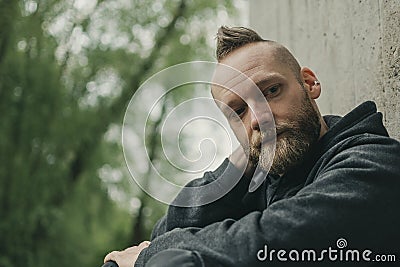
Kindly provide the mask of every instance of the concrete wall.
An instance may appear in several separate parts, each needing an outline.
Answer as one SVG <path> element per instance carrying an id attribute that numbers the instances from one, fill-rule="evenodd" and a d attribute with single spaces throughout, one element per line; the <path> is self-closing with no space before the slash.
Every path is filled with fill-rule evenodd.
<path id="1" fill-rule="evenodd" d="M 366 100 L 374 100 L 377 104 L 378 108 L 384 115 L 384 122 L 392 136 L 400 140 L 400 106 L 399 102 L 400 88 L 400 0 L 253 0 L 249 0 L 250 26 L 258 32 L 265 38 L 275 40 L 287 46 L 297 58 L 302 66 L 307 66 L 314 70 L 322 85 L 322 94 L 318 103 L 323 114 L 344 114 L 360 103 Z"/>

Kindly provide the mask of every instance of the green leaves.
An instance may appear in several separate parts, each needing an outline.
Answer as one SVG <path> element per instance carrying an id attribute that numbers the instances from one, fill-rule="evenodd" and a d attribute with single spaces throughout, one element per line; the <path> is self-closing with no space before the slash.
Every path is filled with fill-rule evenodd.
<path id="1" fill-rule="evenodd" d="M 1 0 L 0 5 L 0 234 L 0 266 L 70 266 L 73 258 L 74 265 L 93 266 L 100 265 L 105 252 L 131 245 L 133 231 L 140 232 L 143 237 L 147 238 L 154 223 L 165 210 L 165 206 L 146 197 L 131 181 L 124 163 L 118 130 L 129 99 L 144 80 L 155 72 L 173 64 L 197 59 L 208 60 L 213 58 L 212 37 L 208 29 L 216 30 L 215 19 L 219 10 L 234 11 L 229 1 L 143 1 L 139 0 L 83 1 L 35 1 L 31 0 L 7 1 Z M 119 172 L 122 178 L 116 180 L 100 179 L 99 171 L 106 165 Z M 141 219 L 140 229 L 131 229 L 136 221 Z M 117 130 L 117 138 L 109 138 L 111 132 Z M 142 214 L 138 214 L 140 205 L 147 205 L 141 209 Z"/>

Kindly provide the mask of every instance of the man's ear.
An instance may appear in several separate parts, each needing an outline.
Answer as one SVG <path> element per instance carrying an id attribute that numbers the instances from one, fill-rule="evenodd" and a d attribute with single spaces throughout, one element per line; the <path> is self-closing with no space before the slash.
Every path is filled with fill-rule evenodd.
<path id="1" fill-rule="evenodd" d="M 301 73 L 304 84 L 305 87 L 309 95 L 312 99 L 316 99 L 320 96 L 321 92 L 321 85 L 316 76 L 311 69 L 310 69 L 306 67 L 302 67 L 301 69 Z"/>

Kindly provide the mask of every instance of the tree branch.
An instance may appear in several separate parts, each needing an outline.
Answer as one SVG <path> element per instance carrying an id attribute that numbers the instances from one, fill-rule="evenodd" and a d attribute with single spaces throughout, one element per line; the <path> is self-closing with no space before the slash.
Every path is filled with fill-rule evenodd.
<path id="1" fill-rule="evenodd" d="M 73 160 L 70 165 L 71 167 L 71 171 L 70 175 L 71 181 L 77 181 L 79 176 L 85 168 L 88 158 L 86 155 L 90 155 L 95 149 L 101 141 L 104 134 L 107 130 L 109 125 L 113 122 L 119 120 L 122 116 L 130 99 L 130 97 L 138 88 L 142 79 L 151 68 L 158 57 L 160 53 L 160 48 L 164 46 L 172 35 L 173 29 L 174 31 L 176 21 L 182 16 L 183 16 L 186 10 L 185 0 L 182 0 L 174 13 L 173 18 L 166 28 L 161 30 L 157 35 L 155 45 L 148 57 L 141 62 L 137 69 L 138 71 L 132 75 L 128 86 L 124 88 L 120 96 L 112 103 L 110 107 L 101 109 L 95 114 L 96 117 L 100 117 L 99 124 L 95 127 L 97 131 L 91 131 L 97 134 L 88 139 L 84 140 L 80 147 L 84 147 L 84 149 L 78 149 Z"/>
<path id="2" fill-rule="evenodd" d="M 4 1 L 0 1 L 0 8 L 1 12 L 0 21 L 0 33 L 1 31 L 0 38 L 0 65 L 1 65 L 6 53 L 7 48 L 10 40 L 11 33 L 13 32 L 14 20 L 15 20 L 17 16 L 15 16 L 17 9 L 18 2 L 16 1 L 10 1 L 2 0 Z"/>

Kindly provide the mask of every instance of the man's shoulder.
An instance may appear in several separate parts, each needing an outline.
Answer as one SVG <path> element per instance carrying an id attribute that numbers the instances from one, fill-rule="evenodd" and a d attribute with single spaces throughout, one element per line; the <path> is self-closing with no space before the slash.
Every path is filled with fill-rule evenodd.
<path id="1" fill-rule="evenodd" d="M 222 175 L 228 170 L 228 167 L 233 167 L 229 165 L 229 160 L 230 159 L 226 158 L 224 160 L 215 170 L 209 171 L 204 172 L 203 177 L 194 179 L 189 182 L 184 186 L 186 187 L 198 187 L 209 184 L 217 179 Z"/>
<path id="2" fill-rule="evenodd" d="M 370 133 L 363 133 L 348 137 L 334 144 L 330 149 L 326 151 L 323 157 L 323 162 L 320 167 L 320 169 L 333 171 L 346 169 L 347 171 L 358 172 L 365 172 L 365 174 L 386 174 L 390 173 L 400 175 L 400 142 L 397 140 L 386 136 Z"/>

